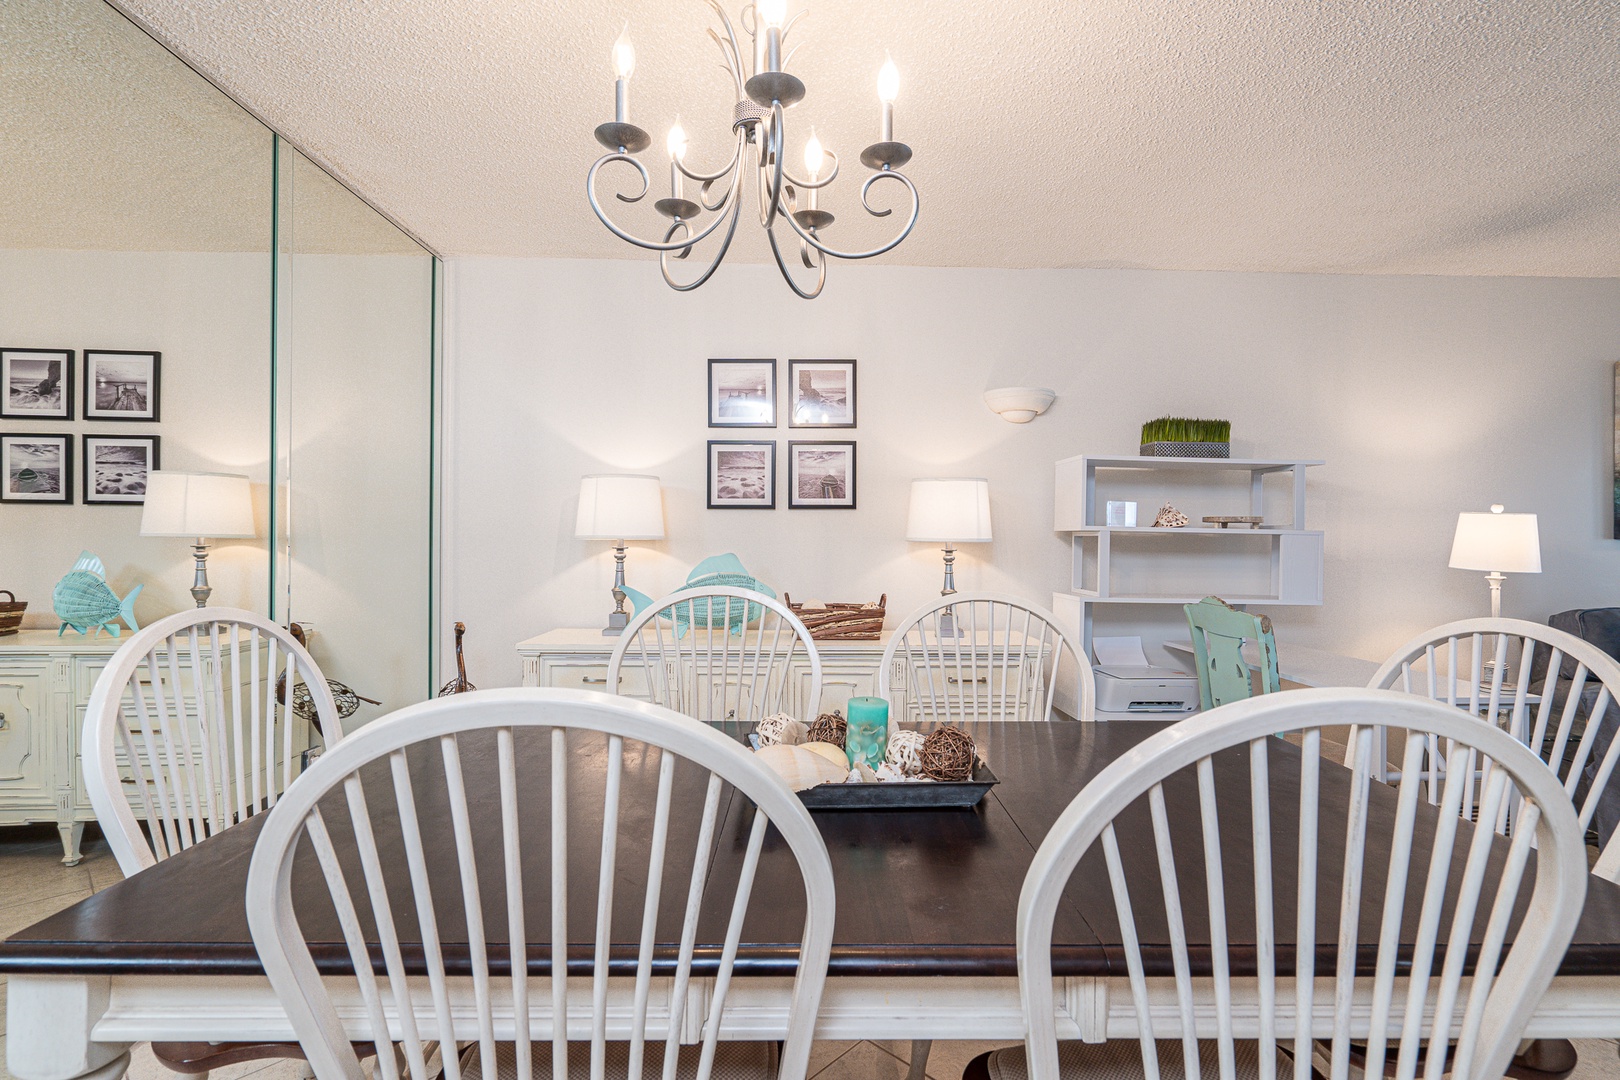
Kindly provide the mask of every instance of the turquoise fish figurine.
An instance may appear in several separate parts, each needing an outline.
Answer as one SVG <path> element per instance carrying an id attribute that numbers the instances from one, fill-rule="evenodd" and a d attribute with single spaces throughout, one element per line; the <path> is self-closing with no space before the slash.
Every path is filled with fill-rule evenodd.
<path id="1" fill-rule="evenodd" d="M 100 559 L 91 552 L 83 551 L 71 570 L 56 585 L 53 592 L 53 609 L 62 621 L 59 636 L 70 626 L 82 634 L 105 629 L 114 637 L 120 636 L 121 629 L 115 621 L 121 616 L 133 632 L 139 629 L 134 615 L 133 604 L 144 585 L 137 584 L 121 601 L 105 581 L 105 569 Z"/>

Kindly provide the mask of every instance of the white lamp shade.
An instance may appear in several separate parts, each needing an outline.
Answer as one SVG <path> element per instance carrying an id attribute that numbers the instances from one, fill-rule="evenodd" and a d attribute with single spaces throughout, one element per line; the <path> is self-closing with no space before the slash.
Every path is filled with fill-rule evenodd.
<path id="1" fill-rule="evenodd" d="M 988 479 L 980 478 L 931 478 L 912 480 L 906 539 L 916 542 L 971 543 L 992 541 L 992 536 Z"/>
<path id="2" fill-rule="evenodd" d="M 1449 564 L 1451 568 L 1508 573 L 1541 573 L 1537 518 L 1534 513 L 1462 512 L 1459 517 Z"/>
<path id="3" fill-rule="evenodd" d="M 148 475 L 140 534 L 150 536 L 179 536 L 217 538 L 246 538 L 256 536 L 250 482 L 245 475 L 156 471 Z"/>
<path id="4" fill-rule="evenodd" d="M 660 480 L 657 476 L 634 475 L 596 475 L 582 477 L 575 531 L 576 537 L 628 540 L 663 539 L 665 534 Z"/>

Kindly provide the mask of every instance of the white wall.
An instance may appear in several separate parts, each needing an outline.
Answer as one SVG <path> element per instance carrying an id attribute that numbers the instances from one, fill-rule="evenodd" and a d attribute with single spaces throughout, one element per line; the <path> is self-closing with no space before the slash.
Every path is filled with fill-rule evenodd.
<path id="1" fill-rule="evenodd" d="M 260 539 L 219 542 L 209 559 L 212 603 L 266 611 L 268 595 L 267 496 L 269 441 L 269 254 L 0 250 L 0 346 L 75 350 L 75 417 L 82 416 L 83 349 L 155 350 L 162 353 L 159 422 L 129 423 L 0 420 L 0 431 L 74 434 L 74 505 L 0 503 L 0 586 L 29 601 L 28 625 L 57 626 L 51 611 L 51 590 L 84 548 L 101 556 L 114 591 L 122 596 L 138 582 L 146 585 L 134 608 L 141 625 L 194 603 L 189 595 L 193 567 L 188 540 L 139 536 L 140 506 L 82 505 L 81 434 L 159 435 L 162 468 L 243 473 L 255 481 Z"/>
<path id="2" fill-rule="evenodd" d="M 562 261 L 471 258 L 454 261 L 450 282 L 445 621 L 469 624 L 470 678 L 481 687 L 516 683 L 515 641 L 560 626 L 599 626 L 609 608 L 612 559 L 605 542 L 572 538 L 578 476 L 607 470 L 656 472 L 665 482 L 668 541 L 633 546 L 630 584 L 655 596 L 680 583 L 700 557 L 733 550 L 757 576 L 798 599 L 865 600 L 887 592 L 892 620 L 938 591 L 939 552 L 903 540 L 909 479 L 933 474 L 990 477 L 996 542 L 963 550 L 958 587 L 1012 590 L 1044 602 L 1068 580 L 1068 544 L 1052 530 L 1052 462 L 1077 453 L 1134 453 L 1140 422 L 1164 414 L 1230 418 L 1236 455 L 1325 457 L 1311 478 L 1310 525 L 1327 530 L 1326 604 L 1319 608 L 1273 608 L 1278 638 L 1379 659 L 1413 632 L 1448 619 L 1487 612 L 1482 576 L 1445 567 L 1457 511 L 1499 503 L 1540 514 L 1545 573 L 1509 579 L 1505 612 L 1537 619 L 1569 607 L 1620 604 L 1620 545 L 1609 537 L 1613 362 L 1620 359 L 1620 281 L 1231 274 L 1115 270 L 1003 271 L 837 265 L 820 300 L 796 300 L 768 266 L 729 266 L 693 295 L 668 291 L 651 261 Z M 785 441 L 809 434 L 779 426 L 779 510 L 704 510 L 704 442 L 745 433 L 705 427 L 706 358 L 776 356 L 783 381 L 789 356 L 858 359 L 858 511 L 785 510 Z M 1050 385 L 1060 396 L 1050 412 L 1027 427 L 1002 422 L 982 405 L 982 390 L 999 385 Z"/>

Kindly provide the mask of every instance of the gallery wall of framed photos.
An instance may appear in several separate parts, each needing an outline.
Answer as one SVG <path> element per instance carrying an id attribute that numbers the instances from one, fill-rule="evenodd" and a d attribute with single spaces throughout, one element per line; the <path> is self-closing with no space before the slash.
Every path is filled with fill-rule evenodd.
<path id="1" fill-rule="evenodd" d="M 709 359 L 708 364 L 708 424 L 709 428 L 776 429 L 784 416 L 789 430 L 853 432 L 857 425 L 856 361 L 852 359 L 788 359 L 784 400 L 779 402 L 776 359 Z M 789 438 L 783 458 L 789 509 L 855 509 L 857 505 L 856 443 L 851 434 L 841 438 Z M 779 449 L 775 438 L 740 438 L 712 439 L 707 444 L 707 508 L 712 509 L 776 509 Z"/>
<path id="2" fill-rule="evenodd" d="M 86 349 L 0 348 L 0 488 L 0 502 L 70 505 L 77 501 L 84 505 L 123 505 L 144 503 L 148 473 L 160 467 L 160 436 L 153 433 L 98 429 L 101 424 L 157 423 L 161 415 L 161 353 L 157 351 Z"/>

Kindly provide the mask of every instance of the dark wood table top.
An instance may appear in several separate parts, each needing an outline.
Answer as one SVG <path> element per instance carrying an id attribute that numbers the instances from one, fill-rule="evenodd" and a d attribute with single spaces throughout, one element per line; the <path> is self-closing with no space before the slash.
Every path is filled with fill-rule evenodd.
<path id="1" fill-rule="evenodd" d="M 815 815 L 830 854 L 839 896 L 831 973 L 854 976 L 1014 976 L 1016 903 L 1033 852 L 1069 801 L 1106 764 L 1165 725 L 1156 721 L 1008 723 L 969 726 L 1001 783 L 973 810 L 820 812 Z M 245 919 L 244 885 L 260 819 L 250 820 L 20 932 L 0 945 L 0 972 L 247 975 L 261 973 Z M 765 845 L 736 968 L 738 976 L 790 974 L 803 919 L 803 893 L 793 856 L 773 831 Z M 1114 905 L 1099 854 L 1094 852 L 1077 869 L 1054 927 L 1054 972 L 1060 975 L 1124 975 Z M 570 785 L 570 871 L 571 971 L 588 974 L 598 868 L 603 739 L 576 734 L 571 748 L 584 761 Z M 1233 974 L 1247 972 L 1253 936 L 1247 752 L 1235 750 L 1216 758 Z M 614 914 L 615 940 L 631 942 L 639 922 L 656 757 L 631 751 L 626 762 Z M 528 923 L 542 934 L 549 923 L 549 855 L 543 740 L 519 738 Z M 754 806 L 727 789 L 699 933 L 699 973 L 717 956 Z M 1122 852 L 1136 885 L 1132 893 L 1150 975 L 1171 972 L 1146 807 L 1133 807 L 1121 820 Z M 660 966 L 674 950 L 704 780 L 689 766 L 677 770 L 668 866 L 659 920 Z M 478 847 L 492 855 L 483 897 L 492 941 L 505 927 L 491 739 L 465 737 L 463 751 Z M 1274 739 L 1271 784 L 1279 940 L 1292 940 L 1293 861 L 1297 840 L 1298 750 Z M 1583 918 L 1559 972 L 1565 975 L 1620 975 L 1620 887 L 1593 877 Z M 1207 941 L 1196 790 L 1189 784 L 1166 785 L 1191 941 Z M 300 853 L 293 894 L 319 966 L 333 972 L 347 969 L 330 905 L 307 852 Z M 1318 973 L 1332 971 L 1344 825 L 1326 811 L 1320 833 Z M 1364 942 L 1375 937 L 1388 845 L 1378 848 L 1377 825 L 1393 817 L 1395 790 L 1374 784 L 1372 841 L 1361 905 Z M 393 836 L 389 787 L 384 782 L 371 803 L 394 894 L 405 907 L 409 888 Z M 426 782 L 417 787 L 429 856 L 452 862 L 448 818 L 425 793 Z M 454 942 L 463 915 L 454 875 L 444 875 L 434 899 L 445 939 Z M 1323 764 L 1323 806 L 1340 806 L 1350 774 L 1335 764 Z M 1414 849 L 1426 851 L 1437 817 L 1421 813 Z M 426 780 L 437 768 L 437 749 L 412 762 Z M 632 949 L 616 950 L 613 971 L 629 971 Z M 340 850 L 346 848 L 343 824 L 327 816 Z M 545 974 L 545 949 L 529 959 L 532 972 Z M 1193 949 L 1194 968 L 1207 971 L 1207 950 Z M 495 971 L 506 970 L 503 948 L 490 955 Z M 414 925 L 404 916 L 399 931 L 407 942 Z M 1371 951 L 1356 958 L 1370 973 Z M 453 970 L 459 953 L 445 949 Z"/>

